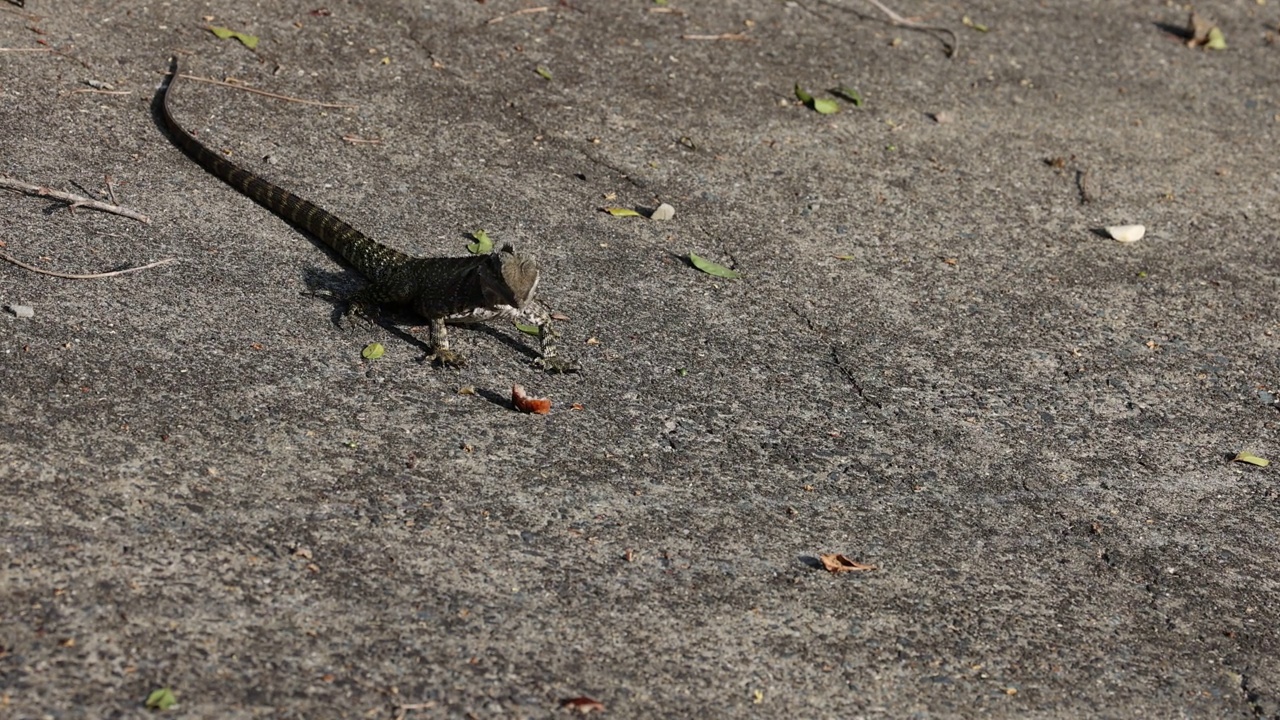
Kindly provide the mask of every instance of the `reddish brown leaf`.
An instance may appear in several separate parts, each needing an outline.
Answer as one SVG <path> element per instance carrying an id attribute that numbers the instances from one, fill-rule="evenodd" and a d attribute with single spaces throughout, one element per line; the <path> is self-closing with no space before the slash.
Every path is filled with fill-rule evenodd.
<path id="1" fill-rule="evenodd" d="M 852 560 L 841 554 L 823 554 L 818 557 L 826 570 L 836 574 L 850 572 L 864 572 L 876 570 L 876 566 L 857 562 Z"/>
<path id="2" fill-rule="evenodd" d="M 551 400 L 548 398 L 536 398 L 528 396 L 521 385 L 517 384 L 512 386 L 512 401 L 515 408 L 523 412 L 541 414 L 548 414 L 551 406 Z"/>
<path id="3" fill-rule="evenodd" d="M 605 708 L 604 704 L 587 696 L 580 696 L 578 697 L 566 699 L 561 701 L 561 706 L 568 709 L 584 714 L 594 711 L 604 712 Z"/>

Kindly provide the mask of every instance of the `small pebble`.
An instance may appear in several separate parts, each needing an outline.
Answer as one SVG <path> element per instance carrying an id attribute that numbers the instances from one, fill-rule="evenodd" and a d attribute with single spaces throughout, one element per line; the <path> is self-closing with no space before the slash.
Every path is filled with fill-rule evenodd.
<path id="1" fill-rule="evenodd" d="M 34 316 L 34 309 L 32 306 L 24 305 L 6 305 L 5 309 L 19 318 L 30 318 Z"/>
<path id="2" fill-rule="evenodd" d="M 672 219 L 674 217 L 675 211 L 673 207 L 666 203 L 662 203 L 654 210 L 650 217 L 653 220 L 663 221 Z"/>
<path id="3" fill-rule="evenodd" d="M 1144 236 L 1146 228 L 1142 225 L 1134 224 L 1134 225 L 1109 226 L 1105 228 L 1109 235 L 1118 242 L 1127 243 L 1131 243 L 1136 242 Z"/>

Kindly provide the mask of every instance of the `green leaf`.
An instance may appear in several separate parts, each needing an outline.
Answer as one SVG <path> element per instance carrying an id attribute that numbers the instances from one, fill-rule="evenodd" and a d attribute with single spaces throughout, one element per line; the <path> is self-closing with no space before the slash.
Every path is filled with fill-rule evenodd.
<path id="1" fill-rule="evenodd" d="M 864 103 L 863 98 L 857 90 L 845 86 L 841 86 L 830 91 L 832 93 L 849 101 L 856 107 L 862 107 Z"/>
<path id="2" fill-rule="evenodd" d="M 1269 464 L 1269 460 L 1242 451 L 1232 460 L 1246 463 L 1261 467 L 1267 467 Z"/>
<path id="3" fill-rule="evenodd" d="M 467 250 L 473 254 L 488 254 L 492 252 L 493 246 L 493 242 L 484 230 L 480 229 L 470 234 L 477 241 L 467 245 Z"/>
<path id="4" fill-rule="evenodd" d="M 1227 48 L 1225 37 L 1221 30 L 1217 26 L 1209 30 L 1208 37 L 1205 47 L 1209 49 L 1218 50 L 1222 50 Z"/>
<path id="5" fill-rule="evenodd" d="M 216 36 L 221 39 L 226 39 L 233 38 L 239 41 L 250 50 L 255 49 L 260 39 L 256 36 L 231 30 L 225 27 L 209 26 L 208 29 Z"/>
<path id="6" fill-rule="evenodd" d="M 385 348 L 380 343 L 374 342 L 366 345 L 361 354 L 364 359 L 369 360 L 379 360 L 385 353 Z"/>
<path id="7" fill-rule="evenodd" d="M 153 691 L 148 697 L 145 702 L 145 706 L 150 709 L 166 710 L 173 707 L 177 704 L 176 696 L 171 689 L 164 687 Z"/>
<path id="8" fill-rule="evenodd" d="M 536 69 L 537 74 L 544 78 L 545 80 L 550 81 L 553 79 L 552 73 L 547 67 L 539 65 Z"/>
<path id="9" fill-rule="evenodd" d="M 698 269 L 714 276 L 730 279 L 735 279 L 740 277 L 740 273 L 728 268 L 705 259 L 691 252 L 688 256 L 691 263 Z"/>
<path id="10" fill-rule="evenodd" d="M 630 217 L 634 216 L 639 217 L 640 213 L 633 209 L 620 207 L 606 207 L 604 210 L 613 216 L 618 217 Z"/>
<path id="11" fill-rule="evenodd" d="M 818 98 L 813 100 L 812 107 L 817 113 L 826 115 L 838 112 L 839 107 L 835 101 L 827 98 Z"/>
<path id="12" fill-rule="evenodd" d="M 989 29 L 986 25 L 972 21 L 968 16 L 962 16 L 962 24 L 963 24 L 977 31 L 985 33 L 989 31 Z"/>
<path id="13" fill-rule="evenodd" d="M 535 336 L 540 335 L 541 331 L 537 325 L 530 325 L 517 322 L 513 325 L 521 332 Z"/>
<path id="14" fill-rule="evenodd" d="M 809 106 L 813 101 L 813 96 L 807 92 L 796 82 L 794 92 L 797 99 L 801 102 Z"/>

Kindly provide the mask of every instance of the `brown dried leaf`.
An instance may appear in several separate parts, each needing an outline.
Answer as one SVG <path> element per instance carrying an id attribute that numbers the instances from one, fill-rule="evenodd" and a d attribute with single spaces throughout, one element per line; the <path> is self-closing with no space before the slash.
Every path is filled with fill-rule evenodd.
<path id="1" fill-rule="evenodd" d="M 605 708 L 604 704 L 587 696 L 580 696 L 578 697 L 566 699 L 561 701 L 561 706 L 570 710 L 585 714 L 595 711 L 603 712 Z"/>
<path id="2" fill-rule="evenodd" d="M 854 561 L 841 554 L 821 554 L 819 559 L 827 571 L 836 574 L 851 572 L 864 572 L 873 571 L 877 569 L 874 565 L 865 564 Z"/>
<path id="3" fill-rule="evenodd" d="M 512 387 L 512 400 L 514 407 L 522 412 L 540 414 L 548 414 L 551 406 L 551 402 L 549 398 L 536 398 L 528 396 L 522 386 L 515 383 Z"/>

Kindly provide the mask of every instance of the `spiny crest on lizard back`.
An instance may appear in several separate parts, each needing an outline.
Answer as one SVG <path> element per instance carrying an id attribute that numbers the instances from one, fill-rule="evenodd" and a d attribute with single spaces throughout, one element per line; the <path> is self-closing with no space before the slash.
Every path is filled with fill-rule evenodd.
<path id="1" fill-rule="evenodd" d="M 502 280 L 509 298 L 503 300 L 502 304 L 506 304 L 522 310 L 534 297 L 540 277 L 536 260 L 533 256 L 517 253 L 512 245 L 506 243 L 498 253 L 494 253 L 491 257 L 496 266 L 497 274 Z"/>

